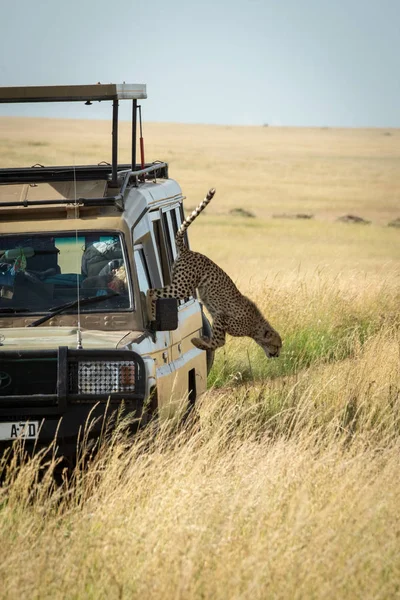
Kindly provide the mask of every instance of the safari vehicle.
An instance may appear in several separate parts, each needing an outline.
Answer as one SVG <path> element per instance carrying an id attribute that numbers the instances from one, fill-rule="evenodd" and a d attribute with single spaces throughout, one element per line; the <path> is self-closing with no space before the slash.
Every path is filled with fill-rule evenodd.
<path id="1" fill-rule="evenodd" d="M 170 282 L 172 265 L 176 255 L 175 235 L 183 219 L 182 192 L 177 182 L 169 178 L 167 163 L 145 163 L 139 100 L 146 98 L 146 85 L 107 85 L 19 87 L 0 87 L 0 103 L 43 102 L 85 102 L 110 101 L 112 105 L 112 162 L 86 166 L 34 166 L 27 168 L 0 168 L 0 450 L 21 437 L 27 449 L 46 447 L 55 437 L 60 454 L 72 455 L 84 426 L 95 439 L 104 425 L 105 418 L 120 410 L 140 421 L 155 413 L 161 418 L 172 416 L 185 402 L 189 407 L 206 388 L 207 376 L 213 357 L 194 347 L 190 340 L 210 327 L 196 298 L 157 300 L 156 324 L 150 325 L 146 309 L 146 292 L 149 287 L 159 288 Z M 132 101 L 132 154 L 130 164 L 118 164 L 118 107 L 121 100 Z M 137 144 L 140 148 L 140 165 L 136 159 Z M 140 141 L 137 134 L 140 125 Z"/>

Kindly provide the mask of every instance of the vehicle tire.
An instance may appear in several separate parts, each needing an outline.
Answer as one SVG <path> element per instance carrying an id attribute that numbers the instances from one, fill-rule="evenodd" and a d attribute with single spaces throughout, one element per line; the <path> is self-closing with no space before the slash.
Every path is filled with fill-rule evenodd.
<path id="1" fill-rule="evenodd" d="M 211 337 L 211 334 L 212 330 L 211 325 L 208 319 L 202 309 L 202 325 L 203 335 L 208 336 L 206 337 Z M 207 350 L 206 352 L 207 364 L 207 375 L 209 374 L 213 365 L 215 352 L 212 350 Z"/>

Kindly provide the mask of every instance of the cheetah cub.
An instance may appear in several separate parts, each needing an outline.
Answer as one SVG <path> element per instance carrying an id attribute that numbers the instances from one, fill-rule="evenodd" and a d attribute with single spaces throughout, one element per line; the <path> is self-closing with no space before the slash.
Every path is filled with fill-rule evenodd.
<path id="1" fill-rule="evenodd" d="M 171 284 L 161 289 L 150 289 L 147 293 L 149 312 L 152 321 L 155 317 L 155 303 L 157 298 L 172 298 L 183 299 L 193 295 L 197 288 L 201 299 L 211 315 L 213 320 L 211 337 L 192 338 L 192 344 L 202 350 L 214 350 L 225 345 L 225 333 L 235 336 L 248 336 L 255 340 L 263 349 L 267 357 L 275 357 L 279 356 L 282 344 L 280 336 L 263 316 L 255 304 L 240 292 L 228 275 L 217 265 L 207 257 L 197 252 L 190 251 L 185 244 L 184 235 L 188 227 L 207 206 L 215 194 L 215 190 L 211 189 L 203 201 L 182 224 L 176 235 L 176 245 L 179 253 L 173 266 Z"/>

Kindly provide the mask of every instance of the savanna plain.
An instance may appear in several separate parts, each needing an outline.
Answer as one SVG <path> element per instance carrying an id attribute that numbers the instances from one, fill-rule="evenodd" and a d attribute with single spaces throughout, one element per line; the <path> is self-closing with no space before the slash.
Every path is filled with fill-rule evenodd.
<path id="1" fill-rule="evenodd" d="M 207 391 L 186 423 L 151 424 L 130 440 L 122 427 L 89 466 L 79 465 L 73 478 L 56 487 L 52 476 L 53 460 L 40 479 L 36 460 L 6 470 L 0 493 L 0 598 L 183 598 L 237 599 L 296 598 L 386 599 L 400 597 L 400 287 L 400 229 L 390 224 L 400 217 L 400 131 L 241 127 L 144 123 L 146 159 L 169 161 L 171 177 L 178 179 L 186 196 L 186 212 L 195 207 L 211 186 L 217 189 L 216 197 L 190 229 L 191 246 L 216 261 L 259 306 L 284 339 L 281 357 L 269 361 L 252 340 L 229 338 L 225 347 L 217 352 Z M 110 123 L 95 121 L 0 118 L 0 165 L 87 164 L 110 159 Z M 120 137 L 120 161 L 129 161 L 129 128 L 124 123 Z M 339 222 L 343 215 L 357 215 L 370 223 Z"/>

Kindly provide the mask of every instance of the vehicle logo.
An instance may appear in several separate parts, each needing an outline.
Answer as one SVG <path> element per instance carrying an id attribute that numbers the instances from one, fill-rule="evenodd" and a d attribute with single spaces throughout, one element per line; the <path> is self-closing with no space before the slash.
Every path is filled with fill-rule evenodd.
<path id="1" fill-rule="evenodd" d="M 11 376 L 7 373 L 3 371 L 0 371 L 0 389 L 3 389 L 7 387 L 11 384 L 12 380 Z"/>

